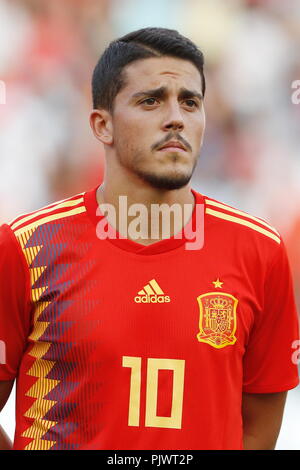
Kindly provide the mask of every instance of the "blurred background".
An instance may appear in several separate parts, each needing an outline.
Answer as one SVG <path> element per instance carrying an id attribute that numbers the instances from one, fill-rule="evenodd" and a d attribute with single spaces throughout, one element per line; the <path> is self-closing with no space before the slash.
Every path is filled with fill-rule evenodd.
<path id="1" fill-rule="evenodd" d="M 6 100 L 0 99 L 0 223 L 7 222 L 21 213 L 37 209 L 52 202 L 92 188 L 102 181 L 104 160 L 103 149 L 89 128 L 89 113 L 92 107 L 90 85 L 92 71 L 99 57 L 110 41 L 132 30 L 148 26 L 159 26 L 177 29 L 196 43 L 204 53 L 206 61 L 207 94 L 205 100 L 207 130 L 201 157 L 193 178 L 193 187 L 202 193 L 266 219 L 280 231 L 286 243 L 293 273 L 298 307 L 300 307 L 300 105 L 292 102 L 293 82 L 300 79 L 300 1 L 294 0 L 138 0 L 0 0 L 0 80 L 6 91 Z M 300 387 L 289 392 L 284 420 L 276 449 L 300 449 Z M 13 438 L 14 426 L 14 393 L 0 417 L 0 422 Z"/>

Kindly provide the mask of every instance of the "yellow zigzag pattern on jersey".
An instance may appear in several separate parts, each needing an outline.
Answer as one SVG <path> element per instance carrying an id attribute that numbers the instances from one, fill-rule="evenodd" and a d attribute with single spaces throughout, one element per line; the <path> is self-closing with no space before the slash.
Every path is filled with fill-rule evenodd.
<path id="1" fill-rule="evenodd" d="M 205 199 L 206 205 L 210 205 L 219 208 L 224 209 L 228 211 L 238 215 L 242 215 L 268 228 L 270 231 L 267 230 L 260 226 L 255 223 L 246 220 L 236 216 L 230 215 L 221 211 L 216 210 L 206 207 L 206 213 L 222 219 L 226 220 L 246 226 L 274 240 L 279 244 L 281 243 L 280 236 L 276 229 L 268 224 L 264 221 L 256 217 L 239 210 L 218 202 L 209 199 Z"/>
<path id="2" fill-rule="evenodd" d="M 47 206 L 36 212 L 29 214 L 27 214 L 19 220 L 15 222 L 12 222 L 11 227 L 17 237 L 30 230 L 36 229 L 39 226 L 45 223 L 63 218 L 72 216 L 86 211 L 84 204 L 84 200 L 83 196 L 79 198 L 74 200 L 69 200 L 69 199 L 59 202 L 51 207 Z M 66 211 L 58 213 L 51 214 L 51 212 L 58 210 L 59 209 L 66 208 Z M 30 223 L 34 218 L 39 217 L 45 215 L 45 217 L 42 217 Z M 29 222 L 23 227 L 18 229 L 18 227 L 27 222 Z M 79 206 L 80 207 L 71 208 L 74 206 Z"/>
<path id="3" fill-rule="evenodd" d="M 49 429 L 57 424 L 57 422 L 50 421 L 42 418 L 58 402 L 42 398 L 49 393 L 61 381 L 45 378 L 56 362 L 42 359 L 52 344 L 50 342 L 38 341 L 45 331 L 50 322 L 39 322 L 38 319 L 51 302 L 43 302 L 37 303 L 48 286 L 42 287 L 31 290 L 32 300 L 36 305 L 34 317 L 34 328 L 29 338 L 35 342 L 33 349 L 28 353 L 36 359 L 27 374 L 38 378 L 34 385 L 27 391 L 26 395 L 36 399 L 33 404 L 26 412 L 23 416 L 35 419 L 33 423 L 27 430 L 22 433 L 22 437 L 34 439 L 25 447 L 25 450 L 48 450 L 55 445 L 56 441 L 43 440 L 42 437 L 47 433 Z M 25 232 L 20 233 L 17 237 L 26 259 L 30 270 L 31 286 L 35 283 L 43 273 L 47 266 L 30 267 L 35 258 L 43 246 L 37 246 L 25 248 L 26 244 L 33 234 L 35 230 L 30 229 Z"/>

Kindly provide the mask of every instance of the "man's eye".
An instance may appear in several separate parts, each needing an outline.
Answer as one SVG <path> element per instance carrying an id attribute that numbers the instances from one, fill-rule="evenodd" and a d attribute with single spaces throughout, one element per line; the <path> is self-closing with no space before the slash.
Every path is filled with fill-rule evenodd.
<path id="1" fill-rule="evenodd" d="M 158 100 L 155 98 L 149 98 L 147 99 L 146 99 L 141 102 L 142 104 L 151 105 L 156 104 L 154 103 Z"/>
<path id="2" fill-rule="evenodd" d="M 191 99 L 187 99 L 189 100 L 185 100 L 185 103 L 189 104 L 188 105 L 188 107 L 196 107 L 198 106 L 197 102 Z"/>

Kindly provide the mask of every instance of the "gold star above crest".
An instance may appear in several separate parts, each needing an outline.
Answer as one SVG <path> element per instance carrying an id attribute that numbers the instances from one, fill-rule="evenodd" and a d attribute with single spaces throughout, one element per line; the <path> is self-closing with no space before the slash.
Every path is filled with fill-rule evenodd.
<path id="1" fill-rule="evenodd" d="M 215 288 L 222 288 L 222 286 L 223 282 L 219 280 L 219 277 L 216 281 L 212 281 L 212 284 L 213 282 Z"/>

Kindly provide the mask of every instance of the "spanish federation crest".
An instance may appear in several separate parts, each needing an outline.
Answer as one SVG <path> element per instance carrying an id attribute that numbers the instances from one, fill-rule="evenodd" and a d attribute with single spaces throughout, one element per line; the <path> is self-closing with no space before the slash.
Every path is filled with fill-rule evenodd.
<path id="1" fill-rule="evenodd" d="M 237 339 L 235 336 L 236 328 L 236 311 L 238 300 L 230 294 L 217 292 L 211 292 L 199 296 L 197 298 L 200 310 L 199 327 L 199 332 L 197 335 L 198 340 L 201 342 L 207 343 L 218 349 L 235 343 Z"/>

